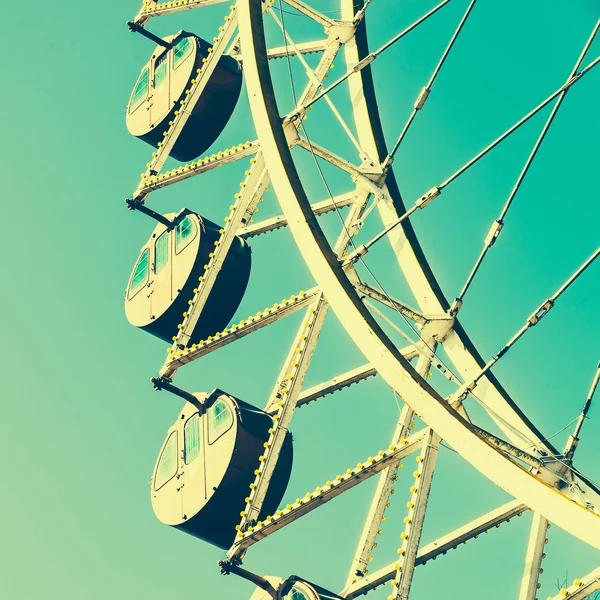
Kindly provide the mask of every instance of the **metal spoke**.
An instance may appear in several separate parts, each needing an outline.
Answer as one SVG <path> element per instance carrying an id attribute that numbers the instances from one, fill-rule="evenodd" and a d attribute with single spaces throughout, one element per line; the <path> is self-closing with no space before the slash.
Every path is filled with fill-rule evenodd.
<path id="1" fill-rule="evenodd" d="M 169 219 L 143 204 L 151 192 L 255 154 L 195 289 L 155 386 L 179 396 L 202 412 L 206 407 L 195 394 L 171 385 L 178 368 L 301 310 L 306 311 L 272 389 L 265 392 L 265 411 L 273 420 L 256 467 L 224 569 L 249 579 L 269 594 L 286 596 L 294 582 L 290 579 L 280 588 L 273 577 L 254 574 L 238 566 L 251 546 L 373 476 L 380 475 L 341 598 L 356 599 L 392 579 L 392 599 L 408 600 L 415 568 L 531 509 L 534 513 L 519 600 L 535 600 L 549 519 L 593 546 L 598 546 L 600 493 L 596 484 L 571 465 L 600 375 L 599 363 L 582 411 L 566 428 L 577 422 L 562 454 L 535 428 L 493 375 L 490 368 L 533 326 L 537 324 L 600 254 L 600 247 L 535 313 L 487 364 L 478 353 L 455 316 L 486 255 L 500 233 L 505 218 L 568 90 L 600 62 L 600 56 L 581 68 L 600 26 L 599 20 L 566 83 L 446 179 L 405 209 L 391 166 L 400 145 L 426 101 L 477 1 L 470 1 L 390 152 L 386 150 L 370 63 L 451 1 L 444 0 L 374 52 L 369 52 L 365 16 L 368 7 L 383 6 L 370 0 L 341 0 L 341 18 L 330 18 L 303 0 L 273 0 L 238 0 L 231 9 L 203 66 L 192 78 L 182 102 L 127 206 L 169 226 Z M 259 521 L 295 410 L 375 376 L 382 379 L 403 402 L 390 446 Z M 484 244 L 484 248 L 454 304 L 449 306 L 413 231 L 409 217 L 435 200 L 444 189 L 555 99 L 552 110 Z M 284 227 L 288 228 L 317 286 L 300 292 L 199 341 L 190 339 L 236 236 L 247 240 Z M 205 89 L 220 57 L 226 54 L 241 62 L 257 139 L 161 173 L 168 156 Z M 452 450 L 516 499 L 424 546 L 420 541 L 440 443 Z M 403 459 L 414 452 L 417 460 L 398 560 L 370 575 L 368 568 Z M 304 381 L 330 307 L 351 342 L 362 352 L 366 364 L 342 366 L 334 377 L 304 389 Z M 304 122 L 309 108 L 323 97 L 338 121 L 360 157 L 358 166 L 309 139 Z M 370 247 L 387 235 L 418 309 L 388 294 L 364 258 Z M 298 146 L 310 152 L 329 198 L 310 204 L 290 150 Z M 226 0 L 175 0 L 163 3 L 146 0 L 133 25 L 155 41 L 142 27 L 150 18 L 218 3 Z M 286 59 L 294 107 L 290 114 L 280 113 L 267 61 L 280 58 Z M 323 27 L 316 40 L 296 44 L 286 27 L 282 1 Z M 462 403 L 470 394 L 488 413 L 506 435 L 500 437 L 473 424 Z M 351 179 L 356 189 L 333 197 L 322 161 L 330 163 Z M 282 212 L 254 223 L 252 218 L 271 180 Z M 598 569 L 557 595 L 583 599 L 600 587 Z M 369 242 L 356 246 L 354 238 L 377 207 L 385 229 Z M 267 48 L 263 21 L 268 11 L 283 34 L 283 44 Z M 324 82 L 341 48 L 346 54 L 346 72 L 326 88 Z M 332 242 L 327 221 L 324 233 L 316 216 L 335 211 L 342 227 Z M 347 81 L 353 124 L 343 118 L 346 108 L 330 95 Z M 296 55 L 309 79 L 296 93 L 290 57 Z M 317 68 L 311 69 L 304 55 L 319 52 Z M 436 375 L 429 379 L 435 369 L 458 389 L 447 396 L 448 384 Z M 376 284 L 362 282 L 363 269 L 354 266 L 359 260 Z M 426 427 L 410 435 L 417 413 Z M 395 311 L 404 322 L 396 325 L 383 305 Z M 439 358 L 439 343 L 451 361 L 452 369 Z M 364 397 L 365 404 L 376 400 L 370 393 Z M 301 25 L 309 22 L 302 16 L 295 21 Z"/>
<path id="2" fill-rule="evenodd" d="M 276 15 L 274 11 L 270 11 L 273 18 L 283 33 L 285 40 L 292 48 L 303 66 L 308 77 L 317 87 L 322 85 L 322 78 L 327 77 L 324 73 L 320 79 L 317 75 L 310 67 L 306 61 L 282 23 Z M 350 140 L 361 155 L 363 154 L 358 142 L 339 112 L 329 97 L 325 100 L 336 118 L 341 125 Z M 289 51 L 286 55 L 289 59 Z M 296 105 L 295 111 L 299 108 Z M 280 11 L 282 10 L 280 6 Z"/>
<path id="3" fill-rule="evenodd" d="M 333 23 L 333 21 L 320 12 L 300 0 L 282 0 L 287 4 L 325 27 L 330 27 Z"/>
<path id="4" fill-rule="evenodd" d="M 451 39 L 434 70 L 429 80 L 419 94 L 415 102 L 412 112 L 395 144 L 384 162 L 384 170 L 391 164 L 396 153 L 400 145 L 417 114 L 424 106 L 430 94 L 432 86 L 455 43 L 475 4 L 476 0 L 472 0 L 469 5 Z"/>
<path id="5" fill-rule="evenodd" d="M 377 50 L 371 53 L 357 64 L 353 69 L 342 76 L 313 99 L 310 102 L 302 104 L 301 111 L 303 112 L 320 99 L 328 94 L 346 80 L 352 75 L 359 72 L 374 61 L 380 54 L 397 42 L 434 14 L 444 6 L 450 2 L 450 0 L 443 0 L 443 1 L 382 46 Z"/>
<path id="6" fill-rule="evenodd" d="M 563 101 L 568 90 L 568 87 L 558 95 L 556 102 L 524 166 L 519 175 L 499 216 L 494 222 L 484 242 L 484 246 L 460 293 L 455 300 L 453 306 L 453 312 L 456 312 L 462 304 L 464 297 L 480 267 L 487 253 L 496 241 L 500 234 L 504 225 L 504 220 L 513 201 L 553 121 Z M 576 75 L 600 27 L 600 19 L 596 24 L 585 46 L 567 80 L 567 83 Z"/>
<path id="7" fill-rule="evenodd" d="M 556 292 L 552 296 L 539 306 L 536 310 L 527 320 L 525 324 L 493 358 L 489 360 L 479 373 L 470 382 L 466 383 L 454 394 L 448 399 L 451 404 L 462 401 L 468 394 L 476 388 L 477 384 L 480 380 L 502 356 L 504 356 L 508 351 L 525 333 L 529 329 L 537 324 L 551 309 L 557 300 L 581 275 L 594 261 L 600 254 L 600 248 L 598 248 Z"/>
<path id="8" fill-rule="evenodd" d="M 600 380 L 600 361 L 597 366 L 597 369 L 581 413 L 578 419 L 574 432 L 570 435 L 564 450 L 564 455 L 568 461 L 572 461 L 575 452 L 579 442 L 579 438 L 583 424 L 587 416 L 594 395 Z"/>
<path id="9" fill-rule="evenodd" d="M 434 187 L 416 201 L 414 205 L 370 241 L 362 245 L 352 254 L 344 262 L 354 262 L 364 255 L 373 244 L 386 236 L 418 209 L 423 209 L 441 194 L 442 190 L 473 166 L 482 158 L 534 116 L 553 100 L 572 86 L 600 62 L 600 56 L 543 101 L 520 120 L 449 177 L 439 185 Z"/>

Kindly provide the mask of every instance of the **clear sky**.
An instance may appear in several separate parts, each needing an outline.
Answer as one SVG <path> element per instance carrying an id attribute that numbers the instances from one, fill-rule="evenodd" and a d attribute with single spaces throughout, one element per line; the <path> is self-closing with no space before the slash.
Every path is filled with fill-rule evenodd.
<path id="1" fill-rule="evenodd" d="M 151 513 L 148 480 L 166 430 L 176 418 L 181 402 L 169 394 L 153 392 L 149 382 L 163 362 L 165 344 L 130 326 L 123 315 L 123 292 L 138 252 L 154 227 L 149 218 L 127 211 L 123 202 L 135 186 L 152 149 L 126 132 L 123 112 L 133 85 L 153 46 L 124 25 L 139 9 L 138 1 L 56 3 L 35 1 L 7 3 L 4 11 L 1 176 L 5 227 L 2 363 L 4 367 L 0 440 L 2 460 L 0 598 L 84 600 L 175 597 L 244 600 L 253 592 L 248 582 L 220 575 L 216 564 L 224 552 L 160 524 Z M 394 167 L 408 203 L 441 181 L 565 81 L 600 13 L 597 0 L 479 0 L 423 111 L 401 147 Z M 598 192 L 600 67 L 570 91 L 507 220 L 505 229 L 468 296 L 460 318 L 484 356 L 488 359 L 598 246 Z M 597 263 L 568 291 L 546 319 L 509 353 L 496 370 L 503 384 L 547 436 L 561 429 L 579 413 L 598 360 L 600 267 Z M 459 290 L 545 119 L 547 110 L 444 192 L 436 202 L 416 216 L 413 223 L 448 298 Z M 388 444 L 398 411 L 392 392 L 376 378 L 299 411 L 294 419 L 295 465 L 285 501 L 298 497 Z M 244 564 L 262 574 L 297 574 L 338 591 L 343 585 L 374 485 L 372 480 L 253 547 Z M 531 515 L 526 515 L 416 571 L 413 599 L 506 600 L 517 596 Z M 182 369 L 176 382 L 195 392 L 221 388 L 255 405 L 264 406 L 301 316 L 296 315 Z M 373 64 L 388 143 L 393 143 L 468 2 L 455 0 Z M 508 497 L 449 449 L 441 449 L 423 539 L 425 543 L 507 501 Z M 288 232 L 281 231 L 253 240 L 253 276 L 237 318 L 241 318 L 313 284 Z M 185 206 L 221 222 L 247 166 L 240 164 L 192 179 L 151 196 L 150 207 L 168 212 Z M 560 530 L 552 528 L 539 598 L 554 595 L 556 578 L 582 576 L 598 565 L 598 553 Z M 365 362 L 333 316 L 329 318 L 306 381 L 309 386 Z M 374 49 L 435 5 L 429 0 L 373 0 L 369 29 Z M 228 7 L 218 5 L 150 21 L 149 28 L 162 36 L 185 28 L 211 40 Z M 399 479 L 395 501 L 372 563 L 373 570 L 394 560 L 412 468 Z M 600 397 L 586 422 L 575 466 L 600 481 Z M 318 108 L 306 123 L 313 138 L 356 161 L 345 134 Z M 215 150 L 254 138 L 245 90 L 235 113 Z M 373 251 L 368 260 L 393 292 L 405 295 L 391 256 Z M 285 15 L 295 42 L 323 35 L 304 17 Z M 290 108 L 286 63 L 272 63 L 282 111 Z M 306 160 L 302 167 L 311 201 L 326 198 L 318 175 Z M 336 192 L 350 190 L 330 168 L 324 170 Z M 269 192 L 260 215 L 279 213 L 274 195 Z M 332 96 L 346 116 L 344 90 Z M 589 52 L 588 62 L 600 54 L 600 35 Z M 334 231 L 335 216 L 322 219 L 327 231 Z M 336 10 L 335 0 L 317 3 L 324 10 Z M 344 73 L 340 57 L 332 75 Z M 561 447 L 568 429 L 553 439 Z M 294 76 L 300 87 L 303 73 L 295 67 Z M 388 587 L 371 594 L 385 599 Z"/>

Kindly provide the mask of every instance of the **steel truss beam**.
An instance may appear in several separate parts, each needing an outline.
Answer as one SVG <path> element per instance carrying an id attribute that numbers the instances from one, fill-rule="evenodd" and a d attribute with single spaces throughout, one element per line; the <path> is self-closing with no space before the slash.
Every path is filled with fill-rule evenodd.
<path id="1" fill-rule="evenodd" d="M 307 54 L 323 52 L 326 50 L 329 45 L 329 39 L 323 39 L 315 41 L 305 42 L 295 44 L 295 49 L 301 54 Z M 283 46 L 268 48 L 267 57 L 270 60 L 284 58 L 290 55 L 289 47 Z M 243 62 L 243 53 L 235 51 L 229 54 L 241 62 Z"/>
<path id="2" fill-rule="evenodd" d="M 168 379 L 172 378 L 172 371 L 201 357 L 214 351 L 302 309 L 314 300 L 318 293 L 318 288 L 311 288 L 306 292 L 302 291 L 286 300 L 276 304 L 271 308 L 267 307 L 263 311 L 259 311 L 255 316 L 250 316 L 238 324 L 234 324 L 222 332 L 217 333 L 208 339 L 195 344 L 179 353 L 177 358 L 169 362 L 168 368 L 161 372 L 160 376 Z"/>
<path id="3" fill-rule="evenodd" d="M 241 229 L 238 233 L 239 236 L 245 239 L 253 237 L 282 228 L 287 227 L 288 224 L 285 215 L 278 215 L 278 216 L 263 220 L 249 225 Z M 322 215 L 336 210 L 337 209 L 346 207 L 354 203 L 357 196 L 357 191 L 345 194 L 313 204 L 312 208 L 315 215 Z"/>
<path id="4" fill-rule="evenodd" d="M 390 465 L 398 462 L 420 448 L 425 437 L 425 429 L 410 436 L 402 446 L 380 452 L 363 463 L 358 463 L 357 467 L 348 470 L 323 486 L 316 488 L 315 492 L 307 494 L 307 497 L 288 505 L 271 516 L 267 517 L 264 522 L 258 522 L 256 528 L 249 528 L 234 544 L 228 553 L 228 559 L 234 559 L 244 552 L 250 546 L 343 493 L 375 475 Z"/>
<path id="5" fill-rule="evenodd" d="M 256 477 L 251 489 L 238 531 L 238 538 L 255 524 L 261 511 L 271 478 L 275 469 L 286 434 L 298 401 L 302 385 L 327 314 L 328 304 L 324 296 L 320 293 L 306 315 L 306 321 L 300 327 L 266 407 L 267 412 L 273 413 L 274 426 L 262 457 L 262 461 L 255 472 Z M 370 194 L 364 192 L 358 195 L 347 218 L 342 231 L 335 246 L 335 251 L 338 256 L 345 252 L 351 238 L 345 233 L 361 217 Z M 239 552 L 235 558 L 241 557 Z"/>
<path id="6" fill-rule="evenodd" d="M 179 353 L 186 348 L 203 309 L 207 301 L 231 246 L 239 229 L 250 221 L 267 186 L 268 178 L 264 157 L 259 152 L 242 186 L 242 192 L 238 196 L 236 203 L 231 206 L 231 213 L 226 219 L 226 226 L 221 231 L 221 236 L 215 244 L 215 250 L 209 254 L 209 263 L 204 266 L 205 274 L 201 276 L 197 287 L 194 291 L 194 296 L 189 302 L 190 307 L 183 317 L 179 332 L 175 338 L 172 348 L 173 359 L 180 358 Z M 171 377 L 176 370 L 172 359 L 168 359 L 163 369 L 166 377 Z"/>
<path id="7" fill-rule="evenodd" d="M 519 516 L 528 509 L 525 505 L 517 501 L 513 500 L 486 514 L 422 547 L 417 556 L 414 566 L 423 565 L 430 560 L 434 560 L 440 555 L 444 555 L 447 551 L 455 549 L 460 545 L 466 543 L 493 528 L 498 527 L 504 522 L 509 522 L 512 517 Z M 397 561 L 371 574 L 342 592 L 342 596 L 350 600 L 363 595 L 395 577 Z"/>
<path id="8" fill-rule="evenodd" d="M 269 181 L 262 153 L 258 152 L 250 169 L 246 171 L 246 181 L 241 183 L 242 190 L 236 197 L 236 202 L 231 208 L 231 214 L 225 219 L 227 224 L 223 230 L 209 261 L 205 268 L 206 273 L 200 280 L 194 296 L 189 302 L 191 308 L 185 313 L 169 357 L 161 370 L 160 375 L 168 381 L 172 380 L 177 368 L 183 364 L 179 359 L 186 359 L 190 362 L 199 350 L 187 347 L 191 333 L 211 292 L 221 267 L 233 240 L 240 230 L 249 224 Z M 237 13 L 233 6 L 219 37 L 185 105 L 189 112 L 199 97 L 195 90 L 203 88 L 206 82 L 202 83 L 202 74 L 206 72 L 210 76 L 215 65 L 215 56 L 219 57 L 224 51 L 224 47 L 233 34 L 233 30 L 237 23 Z M 340 48 L 340 41 L 328 38 L 329 43 L 311 80 L 302 94 L 303 99 L 313 97 Z M 160 169 L 179 134 L 187 118 L 184 110 L 169 131 L 149 167 L 146 176 Z M 134 196 L 143 199 L 138 190 Z M 220 332 L 216 332 L 215 338 L 222 337 Z M 357 191 L 357 198 L 365 194 Z"/>
<path id="9" fill-rule="evenodd" d="M 163 15 L 206 6 L 226 2 L 232 0 L 175 0 L 171 2 L 158 2 L 155 0 L 144 0 L 144 5 L 134 20 L 135 24 L 144 25 L 150 18 Z"/>
<path id="10" fill-rule="evenodd" d="M 385 295 L 380 291 L 361 281 L 356 285 L 357 291 L 358 291 L 399 312 L 419 324 L 423 326 L 429 322 L 430 318 L 426 316 L 402 302 L 390 296 Z M 446 320 L 452 320 L 446 315 L 440 317 Z"/>
<path id="11" fill-rule="evenodd" d="M 542 561 L 545 556 L 544 551 L 545 545 L 548 541 L 546 537 L 549 524 L 547 520 L 539 513 L 535 512 L 533 518 L 525 561 L 523 576 L 518 600 L 536 600 L 538 591 L 541 586 L 539 583 L 539 576 L 542 571 L 541 566 Z"/>
<path id="12" fill-rule="evenodd" d="M 346 589 L 359 579 L 369 573 L 367 569 L 375 543 L 386 508 L 390 505 L 389 499 L 393 491 L 394 482 L 398 479 L 397 474 L 397 467 L 390 466 L 380 477 L 365 523 L 349 573 L 346 585 Z M 407 436 L 413 424 L 415 413 L 406 403 L 402 410 L 392 438 L 392 445 L 399 444 L 401 440 Z M 426 374 L 430 366 L 430 359 L 420 354 L 417 366 L 417 370 L 421 373 Z"/>
<path id="13" fill-rule="evenodd" d="M 428 263 L 410 222 L 405 222 L 389 234 L 389 241 L 396 255 L 403 274 L 424 314 L 440 314 L 448 311 L 450 307 Z M 492 373 L 488 372 L 479 384 L 478 395 L 485 404 L 493 410 L 493 418 L 508 438 L 516 445 L 524 449 L 530 444 L 524 442 L 524 437 L 533 439 L 550 454 L 558 453 L 520 409 Z M 366 67 L 355 77 L 349 77 L 348 83 L 353 104 L 355 121 L 361 147 L 370 156 L 373 163 L 379 165 L 383 163 L 388 155 L 377 107 L 373 78 L 370 69 Z M 463 380 L 469 380 L 486 364 L 457 319 L 453 328 L 443 341 L 444 349 Z M 386 177 L 386 184 L 381 188 L 386 197 L 377 206 L 384 225 L 389 225 L 397 220 L 406 210 L 393 171 L 389 170 Z M 345 44 L 344 48 L 348 72 L 369 54 L 365 25 L 361 24 L 357 29 L 355 38 Z M 355 0 L 342 0 L 342 19 L 352 20 L 355 10 Z"/>
<path id="14" fill-rule="evenodd" d="M 414 474 L 415 479 L 414 484 L 410 489 L 412 496 L 407 505 L 409 509 L 408 514 L 405 518 L 405 529 L 402 535 L 403 542 L 398 551 L 399 555 L 393 589 L 393 595 L 398 600 L 408 600 L 420 541 L 438 452 L 440 437 L 433 430 L 428 429 L 421 453 L 417 458 L 418 466 Z"/>
<path id="15" fill-rule="evenodd" d="M 258 151 L 259 147 L 258 141 L 247 142 L 232 147 L 198 160 L 178 167 L 163 174 L 149 177 L 146 181 L 145 185 L 139 188 L 138 195 L 133 198 L 133 202 L 139 202 L 146 199 L 151 192 L 195 176 L 200 174 L 253 155 Z"/>
<path id="16" fill-rule="evenodd" d="M 495 449 L 479 438 L 468 422 L 464 421 L 414 370 L 391 343 L 360 301 L 350 282 L 340 267 L 312 212 L 291 157 L 274 98 L 274 94 L 268 68 L 260 2 L 249 0 L 239 4 L 240 34 L 244 46 L 252 49 L 253 56 L 246 55 L 246 78 L 253 117 L 263 153 L 268 161 L 272 182 L 297 244 L 322 291 L 344 327 L 369 361 L 373 362 L 379 373 L 422 417 L 425 421 L 469 462 L 498 485 L 593 546 L 600 544 L 600 517 L 565 495 L 543 485 L 529 473 L 505 458 Z"/>

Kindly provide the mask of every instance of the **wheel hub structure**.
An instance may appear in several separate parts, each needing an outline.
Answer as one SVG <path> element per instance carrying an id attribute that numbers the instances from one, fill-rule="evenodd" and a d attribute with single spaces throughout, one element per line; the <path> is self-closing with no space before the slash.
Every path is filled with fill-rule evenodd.
<path id="1" fill-rule="evenodd" d="M 562 299 L 564 292 L 589 277 L 600 249 L 592 249 L 586 260 L 570 267 L 572 275 L 524 319 L 524 325 L 488 360 L 484 359 L 460 322 L 466 294 L 489 261 L 485 260 L 509 220 L 507 214 L 568 92 L 586 78 L 600 60 L 589 53 L 600 25 L 597 21 L 564 83 L 447 178 L 408 205 L 400 193 L 403 178 L 393 170 L 409 130 L 441 83 L 439 79 L 470 28 L 477 0 L 467 1 L 435 67 L 427 76 L 401 131 L 385 131 L 379 106 L 390 106 L 375 93 L 380 90 L 375 61 L 413 31 L 444 17 L 444 0 L 377 48 L 372 40 L 378 0 L 339 0 L 335 12 L 321 10 L 325 2 L 294 0 L 240 0 L 231 7 L 181 97 L 171 98 L 170 120 L 127 206 L 160 221 L 178 244 L 180 228 L 148 205 L 153 192 L 209 171 L 250 160 L 206 263 L 190 296 L 154 385 L 184 398 L 201 415 L 207 411 L 196 390 L 185 391 L 173 383 L 180 368 L 299 311 L 303 318 L 263 409 L 272 419 L 247 495 L 239 498 L 240 520 L 221 569 L 242 576 L 257 585 L 254 597 L 297 600 L 359 597 L 387 583 L 390 600 L 409 599 L 415 568 L 529 510 L 534 514 L 520 586 L 519 600 L 536 599 L 550 522 L 595 549 L 600 549 L 600 489 L 593 479 L 574 468 L 574 456 L 600 375 L 598 363 L 584 406 L 563 449 L 557 449 L 515 399 L 504 388 L 491 369 L 548 314 L 557 303 L 574 301 L 575 295 Z M 395 431 L 388 446 L 312 491 L 265 517 L 263 505 L 297 408 L 377 375 L 400 401 Z M 489 232 L 461 291 L 449 302 L 430 265 L 413 227 L 423 210 L 433 212 L 443 191 L 547 107 L 542 128 L 497 219 L 486 216 Z M 293 563 L 286 574 L 252 573 L 242 566 L 253 545 L 377 474 L 377 483 L 344 588 L 331 593 L 313 582 L 312 573 L 296 573 Z M 219 307 L 217 278 L 232 248 L 281 228 L 288 228 L 313 282 L 313 286 L 200 340 L 193 337 L 201 318 L 210 331 L 207 307 Z M 201 112 L 203 94 L 215 94 L 213 74 L 223 56 L 240 63 L 256 138 L 185 165 L 167 158 L 184 130 L 191 148 L 190 117 L 207 119 Z M 443 443 L 514 499 L 425 546 L 421 539 L 438 454 Z M 308 389 L 304 384 L 309 365 L 318 358 L 318 338 L 334 316 L 367 362 Z M 388 566 L 368 572 L 403 459 L 413 454 L 416 460 L 397 553 Z M 196 9 L 215 11 L 220 0 L 177 0 L 163 3 L 146 0 L 129 27 L 170 50 L 170 46 L 148 30 L 155 17 Z M 560 591 L 557 597 L 587 598 L 600 588 L 598 568 Z M 255 222 L 254 216 L 271 186 L 282 213 Z M 319 134 L 311 140 L 305 120 L 319 122 Z M 335 134 L 324 134 L 325 115 L 336 125 Z M 341 75 L 328 82 L 335 61 L 342 62 Z M 158 293 L 161 279 L 155 275 L 148 297 Z M 131 278 L 141 283 L 139 262 Z M 181 476 L 189 466 L 183 450 Z M 319 30 L 315 41 L 298 41 Z M 211 31 L 193 31 L 208 40 Z M 173 484 L 173 499 L 181 489 Z"/>

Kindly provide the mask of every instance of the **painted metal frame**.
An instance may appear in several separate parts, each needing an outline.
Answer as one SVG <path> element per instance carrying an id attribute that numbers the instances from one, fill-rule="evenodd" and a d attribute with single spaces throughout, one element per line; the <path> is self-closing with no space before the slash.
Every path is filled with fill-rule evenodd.
<path id="1" fill-rule="evenodd" d="M 445 186 L 506 137 L 507 132 L 445 182 L 422 197 L 407 212 L 392 170 L 393 156 L 406 131 L 427 100 L 434 81 L 476 2 L 472 0 L 428 83 L 416 99 L 414 110 L 394 149 L 388 155 L 377 107 L 370 64 L 379 54 L 446 5 L 444 1 L 376 52 L 368 50 L 365 16 L 370 1 L 341 0 L 341 19 L 331 19 L 300 0 L 285 0 L 287 4 L 323 26 L 326 38 L 296 45 L 273 10 L 274 0 L 239 0 L 231 8 L 210 55 L 164 141 L 152 159 L 128 205 L 158 219 L 158 214 L 143 205 L 150 192 L 243 158 L 253 156 L 213 254 L 157 381 L 167 390 L 179 367 L 303 308 L 308 310 L 266 406 L 276 421 L 266 446 L 228 560 L 237 565 L 253 544 L 377 473 L 380 478 L 342 597 L 355 598 L 394 578 L 391 598 L 408 600 L 414 568 L 530 508 L 535 511 L 519 599 L 534 599 L 549 519 L 594 547 L 600 548 L 600 495 L 592 483 L 571 469 L 568 448 L 562 455 L 541 434 L 496 379 L 490 368 L 502 354 L 485 363 L 456 317 L 465 294 L 450 304 L 442 293 L 407 216 L 429 204 Z M 295 409 L 378 374 L 406 401 L 390 446 L 261 522 L 256 522 L 283 440 Z M 288 226 L 318 286 L 294 296 L 188 348 L 187 343 L 234 236 L 253 237 Z M 243 62 L 257 139 L 162 174 L 158 174 L 219 57 L 226 53 Z M 418 550 L 438 448 L 442 437 L 468 462 L 517 499 Z M 361 281 L 353 267 L 368 251 L 364 246 L 349 254 L 352 233 L 359 230 L 371 209 L 377 208 L 404 276 L 420 305 L 417 310 Z M 367 567 L 402 457 L 419 451 L 399 560 L 369 576 Z M 366 357 L 367 364 L 303 391 L 303 382 L 329 306 Z M 310 205 L 290 152 L 295 145 L 347 172 L 356 186 L 355 191 Z M 359 152 L 363 164 L 356 166 L 308 139 L 301 122 L 308 108 L 323 97 Z M 290 115 L 280 115 L 270 75 L 268 60 L 297 58 L 304 67 L 309 81 Z M 399 350 L 386 334 L 360 297 L 366 295 L 414 322 L 418 340 Z M 134 23 L 143 27 L 151 17 L 219 3 L 225 0 L 177 0 L 162 3 L 146 0 Z M 515 187 L 516 191 L 568 89 L 600 60 L 577 72 L 600 24 L 600 20 L 566 84 L 540 105 L 558 100 Z M 472 425 L 462 401 L 473 392 L 510 441 L 503 440 Z M 331 248 L 315 217 L 345 207 L 350 207 L 335 247 Z M 356 139 L 327 93 L 345 81 L 352 95 Z M 284 214 L 252 224 L 252 215 L 271 181 Z M 285 46 L 266 48 L 262 19 L 269 11 L 284 34 Z M 458 386 L 458 392 L 445 399 L 426 380 L 432 365 Z M 585 598 L 600 586 L 597 570 L 568 588 L 569 597 Z M 328 88 L 323 87 L 330 65 L 343 48 L 347 73 Z M 502 229 L 502 216 L 492 226 L 482 255 L 486 254 Z M 434 349 L 441 343 L 459 375 L 438 360 Z M 314 72 L 302 55 L 316 51 L 323 54 Z M 409 436 L 415 414 L 427 422 L 428 428 Z M 551 309 L 545 302 L 530 318 L 523 332 Z M 538 106 L 509 132 L 538 111 Z M 542 458 L 552 457 L 553 467 Z"/>

